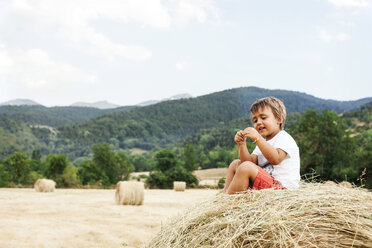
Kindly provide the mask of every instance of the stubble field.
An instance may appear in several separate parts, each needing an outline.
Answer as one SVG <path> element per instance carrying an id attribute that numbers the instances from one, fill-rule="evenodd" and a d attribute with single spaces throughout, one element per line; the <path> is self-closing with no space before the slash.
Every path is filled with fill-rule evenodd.
<path id="1" fill-rule="evenodd" d="M 219 190 L 198 189 L 188 190 L 184 192 L 176 192 L 172 190 L 145 190 L 144 204 L 140 206 L 130 206 L 116 205 L 114 200 L 115 190 L 73 189 L 57 189 L 52 193 L 40 193 L 32 189 L 15 189 L 1 188 L 0 193 L 0 247 L 8 248 L 15 247 L 67 247 L 71 248 L 78 247 L 144 247 L 157 233 L 161 229 L 161 224 L 166 222 L 168 218 L 176 215 L 187 208 L 201 201 L 215 196 Z"/>

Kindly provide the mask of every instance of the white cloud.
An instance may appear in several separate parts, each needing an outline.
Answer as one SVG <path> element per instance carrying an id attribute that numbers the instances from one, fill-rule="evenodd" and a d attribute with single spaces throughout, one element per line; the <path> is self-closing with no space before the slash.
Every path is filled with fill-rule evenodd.
<path id="1" fill-rule="evenodd" d="M 116 57 L 122 57 L 137 60 L 149 59 L 153 55 L 149 49 L 139 45 L 128 45 L 115 42 L 103 34 L 96 31 L 93 24 L 94 20 L 111 20 L 125 24 L 136 24 L 142 28 L 150 27 L 164 29 L 169 28 L 174 25 L 184 25 L 193 20 L 204 24 L 209 17 L 218 18 L 217 10 L 214 5 L 214 1 L 210 0 L 170 0 L 166 1 L 154 0 L 108 0 L 104 1 L 98 0 L 36 0 L 32 1 L 24 0 L 15 0 L 13 6 L 18 18 L 37 26 L 33 29 L 44 29 L 55 33 L 57 37 L 68 41 L 75 48 L 88 53 L 112 59 Z"/>
<path id="2" fill-rule="evenodd" d="M 325 74 L 327 75 L 332 74 L 335 70 L 333 66 L 328 66 L 327 68 L 326 66 Z"/>
<path id="3" fill-rule="evenodd" d="M 201 23 L 205 23 L 210 15 L 217 20 L 219 16 L 218 11 L 214 4 L 214 1 L 210 0 L 178 0 L 176 1 L 170 1 L 172 4 L 170 8 L 170 12 L 176 25 L 185 25 L 190 21 L 194 19 Z"/>
<path id="4" fill-rule="evenodd" d="M 355 23 L 356 22 L 350 21 L 340 21 L 340 24 L 345 27 L 352 28 L 354 28 L 356 26 Z"/>
<path id="5" fill-rule="evenodd" d="M 202 62 L 197 60 L 189 61 L 185 60 L 181 60 L 176 63 L 176 69 L 179 71 L 183 71 L 194 68 L 200 67 L 202 64 Z"/>
<path id="6" fill-rule="evenodd" d="M 336 41 L 343 41 L 350 40 L 351 38 L 351 36 L 345 33 L 342 33 L 332 34 L 327 31 L 323 29 L 319 29 L 318 31 L 318 35 L 320 38 L 322 40 L 327 43 L 330 43 Z"/>
<path id="7" fill-rule="evenodd" d="M 4 76 L 8 82 L 24 85 L 26 88 L 40 90 L 38 89 L 50 90 L 67 88 L 76 84 L 87 83 L 91 83 L 95 81 L 95 77 L 80 71 L 80 70 L 68 64 L 63 63 L 50 59 L 49 55 L 45 51 L 38 49 L 33 49 L 25 51 L 21 50 L 12 51 L 7 49 L 3 44 L 0 48 L 0 76 Z"/>
<path id="8" fill-rule="evenodd" d="M 341 8 L 361 8 L 366 7 L 369 5 L 368 1 L 364 0 L 328 0 L 328 2 L 329 2 L 336 7 Z"/>

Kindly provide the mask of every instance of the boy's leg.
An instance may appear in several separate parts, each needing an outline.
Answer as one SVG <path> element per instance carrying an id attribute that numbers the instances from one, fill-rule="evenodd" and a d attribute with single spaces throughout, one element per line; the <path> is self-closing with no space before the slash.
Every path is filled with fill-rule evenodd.
<path id="1" fill-rule="evenodd" d="M 231 182 L 226 191 L 229 194 L 233 194 L 244 191 L 248 189 L 250 185 L 252 186 L 258 174 L 258 170 L 257 165 L 251 162 L 244 162 L 239 165 Z"/>
<path id="2" fill-rule="evenodd" d="M 236 171 L 238 167 L 241 163 L 242 162 L 238 159 L 233 161 L 232 161 L 230 165 L 229 166 L 228 174 L 227 175 L 225 185 L 223 191 L 224 192 L 226 193 L 232 181 Z"/>

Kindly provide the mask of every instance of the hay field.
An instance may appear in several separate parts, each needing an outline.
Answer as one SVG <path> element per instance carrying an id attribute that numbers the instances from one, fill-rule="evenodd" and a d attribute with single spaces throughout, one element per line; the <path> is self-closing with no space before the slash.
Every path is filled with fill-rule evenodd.
<path id="1" fill-rule="evenodd" d="M 144 206 L 124 206 L 116 205 L 114 200 L 115 190 L 73 189 L 57 189 L 52 193 L 39 193 L 32 189 L 16 189 L 0 188 L 0 247 L 18 247 L 72 247 L 142 247 L 154 237 L 160 230 L 161 224 L 166 222 L 169 217 L 175 216 L 186 208 L 191 206 L 209 197 L 213 197 L 217 194 L 218 190 L 187 190 L 183 192 L 176 192 L 172 190 L 145 190 Z"/>

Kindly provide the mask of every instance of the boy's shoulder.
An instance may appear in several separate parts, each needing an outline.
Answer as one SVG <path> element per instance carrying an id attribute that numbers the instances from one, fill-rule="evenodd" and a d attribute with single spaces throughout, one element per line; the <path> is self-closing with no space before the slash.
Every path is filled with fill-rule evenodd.
<path id="1" fill-rule="evenodd" d="M 285 130 L 281 130 L 274 138 L 276 138 L 276 140 L 281 139 L 285 140 L 289 142 L 293 142 L 296 143 L 296 142 L 292 136 L 287 132 Z"/>

